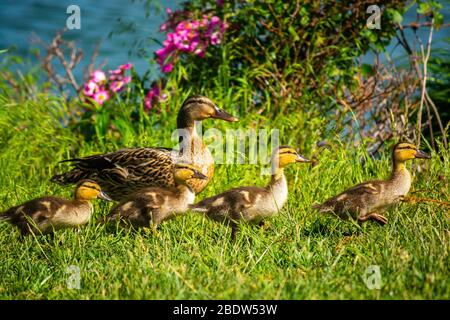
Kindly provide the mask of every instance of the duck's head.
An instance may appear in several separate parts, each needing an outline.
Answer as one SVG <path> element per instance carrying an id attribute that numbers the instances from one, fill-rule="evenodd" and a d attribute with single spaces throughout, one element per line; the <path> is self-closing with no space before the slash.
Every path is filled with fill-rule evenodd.
<path id="1" fill-rule="evenodd" d="M 203 96 L 193 96 L 186 99 L 183 104 L 178 114 L 177 123 L 179 128 L 183 128 L 188 127 L 193 125 L 195 121 L 200 121 L 211 118 L 215 119 L 219 119 L 231 122 L 235 122 L 240 120 L 221 109 L 214 103 L 208 98 Z"/>
<path id="2" fill-rule="evenodd" d="M 106 194 L 102 191 L 100 187 L 95 181 L 89 180 L 81 180 L 77 185 L 75 191 L 75 198 L 78 200 L 92 200 L 97 198 L 102 199 L 108 201 L 112 201 L 112 199 Z"/>
<path id="3" fill-rule="evenodd" d="M 197 179 L 206 180 L 209 178 L 201 172 L 200 169 L 193 165 L 185 163 L 176 163 L 173 169 L 173 173 L 175 181 L 179 184 L 186 184 L 186 180 L 187 181 L 191 179 Z"/>
<path id="4" fill-rule="evenodd" d="M 289 146 L 281 146 L 279 147 L 273 151 L 272 156 L 272 163 L 276 165 L 277 163 L 278 168 L 283 168 L 288 165 L 292 163 L 299 163 L 303 162 L 304 163 L 310 162 L 312 161 L 308 159 L 301 155 L 293 148 Z"/>
<path id="5" fill-rule="evenodd" d="M 430 159 L 431 157 L 430 155 L 420 150 L 413 144 L 405 142 L 399 142 L 394 146 L 393 153 L 393 157 L 394 163 L 404 163 L 405 161 L 417 158 L 421 158 Z"/>

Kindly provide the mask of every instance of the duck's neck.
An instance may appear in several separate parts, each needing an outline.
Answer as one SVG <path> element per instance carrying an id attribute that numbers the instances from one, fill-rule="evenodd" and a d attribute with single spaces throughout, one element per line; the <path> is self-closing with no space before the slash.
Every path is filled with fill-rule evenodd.
<path id="1" fill-rule="evenodd" d="M 271 179 L 267 187 L 271 189 L 284 188 L 282 189 L 287 188 L 287 184 L 286 179 L 284 173 L 284 169 L 282 168 L 278 168 L 274 170 L 273 171 L 271 178 Z"/>
<path id="2" fill-rule="evenodd" d="M 394 160 L 393 162 L 392 175 L 390 176 L 394 177 L 402 174 L 409 171 L 406 168 L 405 162 L 403 161 L 398 161 Z"/>
<path id="3" fill-rule="evenodd" d="M 92 201 L 90 200 L 92 199 L 87 199 L 79 194 L 78 193 L 76 190 L 75 192 L 72 199 L 75 201 L 88 202 Z"/>
<path id="4" fill-rule="evenodd" d="M 196 134 L 195 125 L 195 120 L 186 113 L 184 112 L 183 112 L 178 115 L 177 120 L 177 129 L 181 130 L 180 135 L 180 143 L 182 138 L 183 132 L 187 132 L 192 135 Z"/>
<path id="5" fill-rule="evenodd" d="M 266 187 L 270 193 L 270 199 L 275 201 L 276 207 L 277 207 L 277 211 L 280 210 L 286 201 L 288 196 L 288 189 L 287 182 L 285 177 L 283 168 L 278 168 L 273 172 L 270 183 Z"/>
<path id="6" fill-rule="evenodd" d="M 411 187 L 412 178 L 403 161 L 402 162 L 398 161 L 393 161 L 393 168 L 391 176 L 388 182 L 388 186 L 392 189 L 391 193 L 395 195 L 406 195 L 409 191 Z"/>
<path id="7" fill-rule="evenodd" d="M 181 149 L 191 149 L 191 152 L 195 148 L 197 143 L 203 144 L 197 133 L 195 122 L 192 118 L 184 114 L 180 114 L 177 119 L 177 126 L 179 138 L 179 141 Z"/>
<path id="8" fill-rule="evenodd" d="M 185 201 L 189 204 L 191 204 L 193 203 L 195 198 L 195 194 L 191 187 L 185 184 L 179 184 L 178 183 L 177 188 L 179 192 L 179 198 L 181 201 Z"/>

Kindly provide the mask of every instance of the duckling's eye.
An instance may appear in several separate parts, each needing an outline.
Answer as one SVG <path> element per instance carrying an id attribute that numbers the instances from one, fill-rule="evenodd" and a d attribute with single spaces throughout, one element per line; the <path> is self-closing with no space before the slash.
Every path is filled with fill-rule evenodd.
<path id="1" fill-rule="evenodd" d="M 398 150 L 412 150 L 417 151 L 417 148 L 409 146 L 402 146 L 404 147 L 399 147 Z"/>

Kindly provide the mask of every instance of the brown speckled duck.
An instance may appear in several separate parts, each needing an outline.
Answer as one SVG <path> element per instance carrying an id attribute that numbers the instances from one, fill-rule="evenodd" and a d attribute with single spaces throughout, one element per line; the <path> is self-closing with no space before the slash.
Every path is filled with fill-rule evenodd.
<path id="1" fill-rule="evenodd" d="M 121 201 L 119 204 L 112 208 L 111 212 L 103 219 L 103 222 L 115 222 L 119 221 L 122 226 L 132 226 L 136 228 L 152 226 L 154 230 L 163 221 L 174 217 L 187 211 L 188 205 L 194 203 L 195 195 L 192 189 L 188 184 L 191 179 L 199 179 L 204 180 L 208 179 L 206 175 L 202 174 L 196 166 L 180 163 L 174 165 L 173 172 L 176 187 L 154 187 L 143 189 Z"/>
<path id="2" fill-rule="evenodd" d="M 281 210 L 288 197 L 288 188 L 286 178 L 284 174 L 284 168 L 288 165 L 292 163 L 311 162 L 297 153 L 296 150 L 288 146 L 281 146 L 273 152 L 271 161 L 272 167 L 272 176 L 269 184 L 265 187 L 258 187 L 254 186 L 234 188 L 212 197 L 203 200 L 189 207 L 194 211 L 203 212 L 208 217 L 214 220 L 230 223 L 232 230 L 232 240 L 235 240 L 239 220 L 255 223 L 261 223 L 264 219 L 272 216 Z"/>
<path id="3" fill-rule="evenodd" d="M 78 227 L 87 223 L 90 219 L 93 211 L 93 207 L 90 201 L 96 198 L 103 199 L 109 201 L 111 200 L 100 188 L 98 184 L 90 180 L 81 180 L 76 187 L 74 199 L 68 200 L 52 196 L 47 196 L 31 200 L 17 206 L 11 208 L 0 214 L 0 221 L 6 221 L 16 226 L 20 229 L 22 235 L 54 233 L 52 232 L 57 229 Z"/>
<path id="4" fill-rule="evenodd" d="M 180 141 L 180 150 L 175 150 L 157 147 L 153 148 L 129 148 L 110 153 L 66 160 L 62 162 L 71 162 L 75 168 L 68 172 L 53 176 L 51 181 L 64 185 L 75 183 L 83 179 L 91 179 L 95 181 L 115 200 L 120 200 L 142 189 L 155 186 L 162 187 L 175 187 L 172 171 L 174 162 L 191 163 L 199 168 L 208 179 L 191 179 L 189 185 L 195 193 L 201 192 L 212 178 L 214 173 L 214 163 L 212 155 L 196 132 L 195 122 L 211 118 L 233 122 L 239 120 L 218 107 L 208 98 L 201 96 L 194 96 L 185 100 L 178 114 L 177 124 Z"/>
<path id="5" fill-rule="evenodd" d="M 411 176 L 405 165 L 406 161 L 417 158 L 424 158 L 428 159 L 432 157 L 419 149 L 414 145 L 409 143 L 401 142 L 394 146 L 393 153 L 393 167 L 391 176 L 386 180 L 378 180 L 365 182 L 357 185 L 327 200 L 322 204 L 315 205 L 312 207 L 322 213 L 333 213 L 343 219 L 351 218 L 357 219 L 360 224 L 370 219 L 375 221 L 383 225 L 387 223 L 387 219 L 380 214 L 390 206 L 400 201 L 409 192 L 411 185 Z"/>

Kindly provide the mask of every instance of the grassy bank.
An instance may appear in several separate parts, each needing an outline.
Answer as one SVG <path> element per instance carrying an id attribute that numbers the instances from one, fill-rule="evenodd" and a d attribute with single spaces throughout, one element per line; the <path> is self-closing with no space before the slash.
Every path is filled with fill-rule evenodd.
<path id="1" fill-rule="evenodd" d="M 158 236 L 142 232 L 134 233 L 124 230 L 108 230 L 96 224 L 94 220 L 107 213 L 110 204 L 96 202 L 94 219 L 78 233 L 74 230 L 58 231 L 53 239 L 49 237 L 29 238 L 21 242 L 17 230 L 5 223 L 0 224 L 0 298 L 5 299 L 236 299 L 395 299 L 447 299 L 450 295 L 448 276 L 449 256 L 449 231 L 448 210 L 437 205 L 421 204 L 403 204 L 387 212 L 389 222 L 384 228 L 375 223 L 367 223 L 363 227 L 328 216 L 320 216 L 311 210 L 311 205 L 328 197 L 357 182 L 371 178 L 388 176 L 390 168 L 390 155 L 386 153 L 380 160 L 369 159 L 363 150 L 335 142 L 332 147 L 317 154 L 318 166 L 298 165 L 287 170 L 290 192 L 288 204 L 277 217 L 271 220 L 267 230 L 244 225 L 235 244 L 229 241 L 230 233 L 226 227 L 192 213 L 160 225 Z M 61 126 L 57 115 L 61 102 L 36 99 L 17 102 L 2 95 L 0 113 L 0 210 L 43 194 L 58 194 L 69 197 L 73 190 L 50 184 L 49 179 L 53 173 L 68 167 L 58 167 L 57 162 L 73 155 L 85 155 L 113 150 L 125 146 L 173 146 L 170 136 L 175 126 L 175 113 L 156 115 L 136 129 L 124 125 L 119 131 L 119 140 L 108 136 L 89 142 Z M 449 200 L 450 154 L 433 154 L 433 160 L 409 163 L 415 177 L 412 190 L 428 189 L 422 196 L 443 200 Z M 198 199 L 218 193 L 233 186 L 266 183 L 267 176 L 260 176 L 260 167 L 249 165 L 217 165 L 214 179 Z M 313 133 L 309 136 L 295 129 L 295 121 L 305 121 L 296 115 L 274 121 L 270 126 L 281 129 L 281 143 L 300 146 L 307 157 L 318 151 L 313 148 L 316 138 Z M 249 114 L 235 124 L 205 122 L 205 127 L 228 128 L 266 128 L 269 122 Z M 371 265 L 379 265 L 381 273 L 381 289 L 369 290 L 364 281 L 365 270 Z M 80 289 L 68 289 L 69 266 L 79 267 L 81 274 Z M 311 121 L 312 128 L 319 128 L 322 120 Z M 367 159 L 364 166 L 358 161 L 362 157 Z M 164 119 L 158 124 L 157 117 Z"/>

